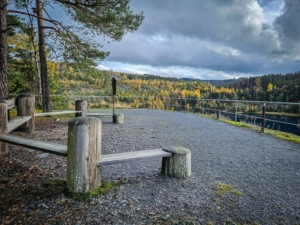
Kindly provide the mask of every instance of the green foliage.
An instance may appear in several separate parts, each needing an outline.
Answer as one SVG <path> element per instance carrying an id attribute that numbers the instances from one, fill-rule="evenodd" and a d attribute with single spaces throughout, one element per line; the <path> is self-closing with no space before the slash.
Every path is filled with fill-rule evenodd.
<path id="1" fill-rule="evenodd" d="M 10 94 L 17 93 L 25 92 L 29 92 L 36 95 L 38 89 L 37 74 L 37 70 L 34 57 L 34 49 L 32 46 L 32 35 L 31 37 L 33 31 L 31 27 L 20 18 L 16 16 L 7 15 L 8 26 L 9 24 L 12 29 L 9 29 L 7 40 L 9 49 L 8 60 L 8 89 Z"/>

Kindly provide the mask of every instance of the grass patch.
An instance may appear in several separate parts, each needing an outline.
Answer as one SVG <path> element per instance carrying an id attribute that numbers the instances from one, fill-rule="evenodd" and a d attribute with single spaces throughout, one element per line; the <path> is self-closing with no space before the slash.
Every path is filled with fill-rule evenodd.
<path id="1" fill-rule="evenodd" d="M 101 186 L 101 187 L 96 189 L 92 191 L 87 193 L 75 194 L 74 195 L 75 199 L 78 200 L 82 200 L 86 201 L 96 197 L 100 195 L 105 195 L 109 193 L 109 192 L 116 191 L 118 187 L 125 183 L 123 182 L 108 182 L 102 181 Z"/>
<path id="2" fill-rule="evenodd" d="M 232 190 L 231 192 L 236 195 L 238 196 L 242 196 L 242 192 L 241 192 L 237 190 Z"/>
<path id="3" fill-rule="evenodd" d="M 227 184 L 223 183 L 219 183 L 218 186 L 218 187 L 215 193 L 217 196 L 221 196 L 229 194 L 227 193 L 232 190 L 232 185 Z"/>
<path id="4" fill-rule="evenodd" d="M 295 135 L 293 134 L 280 131 L 277 131 L 265 128 L 264 130 L 264 134 L 270 135 L 274 137 L 300 144 L 300 136 Z M 258 132 L 261 132 L 261 127 L 240 122 L 237 122 L 224 119 L 219 119 L 219 121 L 224 122 L 231 125 L 244 128 Z M 201 114 L 197 114 L 199 115 L 208 118 L 215 119 L 214 117 L 206 115 Z"/>
<path id="5" fill-rule="evenodd" d="M 218 187 L 216 191 L 215 192 L 216 195 L 221 197 L 228 194 L 229 193 L 230 193 L 234 194 L 238 196 L 242 196 L 242 192 L 241 192 L 237 190 L 233 189 L 232 185 L 227 184 L 223 183 L 218 183 Z M 213 200 L 216 202 L 219 202 L 219 198 L 218 201 Z"/>

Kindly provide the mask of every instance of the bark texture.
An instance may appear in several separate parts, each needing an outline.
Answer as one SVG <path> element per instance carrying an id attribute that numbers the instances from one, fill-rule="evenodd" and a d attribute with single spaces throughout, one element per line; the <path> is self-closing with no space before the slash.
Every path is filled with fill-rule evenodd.
<path id="1" fill-rule="evenodd" d="M 7 1 L 5 0 L 1 0 L 0 3 L 0 100 L 4 100 L 7 99 L 8 95 L 8 88 L 7 69 L 7 57 L 8 49 L 6 40 L 7 38 L 7 34 L 6 29 L 7 31 L 6 11 L 6 7 Z"/>
<path id="2" fill-rule="evenodd" d="M 41 78 L 42 98 L 42 102 L 43 112 L 50 112 L 51 110 L 50 104 L 49 87 L 48 77 L 47 64 L 46 54 L 45 47 L 45 42 L 44 27 L 43 20 L 40 18 L 43 18 L 43 5 L 41 1 L 42 0 L 36 0 L 37 10 L 38 22 L 38 26 L 39 46 L 40 66 Z"/>
<path id="3" fill-rule="evenodd" d="M 7 103 L 5 102 L 6 101 L 0 100 L 0 134 L 2 134 L 6 133 L 8 124 L 7 107 Z M 8 154 L 8 144 L 3 142 L 0 142 L 0 156 Z"/>

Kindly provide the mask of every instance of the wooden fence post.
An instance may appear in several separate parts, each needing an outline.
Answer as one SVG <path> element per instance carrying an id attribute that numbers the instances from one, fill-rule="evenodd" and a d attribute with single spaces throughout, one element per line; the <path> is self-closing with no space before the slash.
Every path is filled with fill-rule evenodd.
<path id="1" fill-rule="evenodd" d="M 6 133 L 8 125 L 7 103 L 6 101 L 0 100 L 0 134 L 2 134 Z M 3 142 L 0 142 L 0 156 L 5 155 L 7 155 L 9 153 L 8 148 L 8 144 Z"/>
<path id="2" fill-rule="evenodd" d="M 83 117 L 78 117 L 71 120 L 68 124 L 68 141 L 67 164 L 67 187 L 71 192 L 76 193 L 85 193 L 93 190 L 100 187 L 101 183 L 100 173 L 97 167 L 97 162 L 101 161 L 101 136 L 102 124 L 101 120 L 97 118 Z"/>
<path id="3" fill-rule="evenodd" d="M 85 100 L 77 100 L 75 103 L 75 110 L 77 111 L 81 111 L 80 113 L 76 113 L 75 116 L 76 117 L 85 117 L 87 114 L 87 101 Z"/>
<path id="4" fill-rule="evenodd" d="M 31 116 L 32 118 L 27 122 L 23 125 L 22 125 L 17 129 L 23 132 L 29 133 L 33 133 L 35 130 L 35 122 L 34 118 L 35 104 L 35 98 L 33 95 L 29 94 L 20 94 L 17 98 L 17 116 Z"/>
<path id="5" fill-rule="evenodd" d="M 217 119 L 219 119 L 220 115 L 220 101 L 217 101 Z"/>
<path id="6" fill-rule="evenodd" d="M 266 107 L 265 102 L 262 109 L 262 116 L 261 120 L 262 118 L 261 129 L 261 133 L 264 133 L 265 121 L 265 117 Z"/>

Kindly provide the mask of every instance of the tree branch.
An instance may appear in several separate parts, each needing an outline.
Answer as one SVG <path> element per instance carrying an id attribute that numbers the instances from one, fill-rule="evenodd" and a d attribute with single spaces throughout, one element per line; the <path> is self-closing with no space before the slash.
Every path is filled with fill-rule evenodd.
<path id="1" fill-rule="evenodd" d="M 60 30 L 58 28 L 49 26 L 43 26 L 42 29 L 52 29 L 59 33 L 60 33 Z"/>
<path id="2" fill-rule="evenodd" d="M 4 30 L 0 30 L 0 33 L 4 33 L 11 29 L 12 28 L 8 28 Z"/>
<path id="3" fill-rule="evenodd" d="M 81 2 L 75 1 L 74 3 L 69 1 L 61 0 L 55 0 L 58 2 L 62 4 L 64 4 L 68 6 L 75 7 L 75 8 L 83 6 L 84 7 L 92 7 L 97 6 L 97 3 L 91 4 L 83 3 L 79 3 Z M 108 4 L 102 4 L 98 6 L 104 6 Z"/>
<path id="4" fill-rule="evenodd" d="M 36 18 L 41 19 L 48 22 L 55 24 L 56 23 L 61 25 L 61 23 L 55 20 L 52 20 L 41 17 L 39 17 L 33 14 L 20 11 L 16 10 L 7 10 L 8 13 L 11 13 L 9 12 L 14 13 L 21 14 L 31 16 Z"/>
<path id="5" fill-rule="evenodd" d="M 8 7 L 8 4 L 5 4 L 4 6 L 0 8 L 2 10 L 4 10 L 7 5 Z"/>

